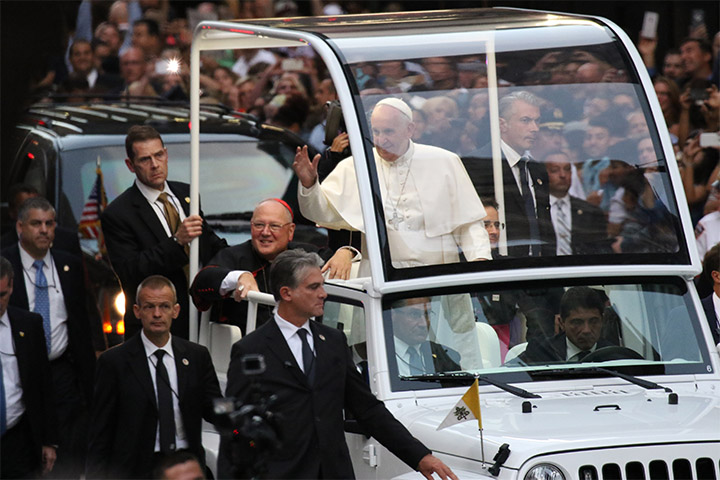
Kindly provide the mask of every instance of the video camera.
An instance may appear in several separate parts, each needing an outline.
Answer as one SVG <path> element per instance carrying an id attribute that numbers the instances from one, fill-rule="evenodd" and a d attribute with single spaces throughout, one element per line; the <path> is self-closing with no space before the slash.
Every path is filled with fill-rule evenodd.
<path id="1" fill-rule="evenodd" d="M 217 399 L 214 404 L 214 410 L 218 418 L 218 426 L 223 437 L 229 441 L 232 466 L 235 478 L 259 478 L 267 471 L 266 462 L 272 453 L 280 448 L 281 442 L 279 426 L 280 420 L 279 416 L 272 412 L 272 408 L 277 399 L 276 395 L 266 393 L 256 381 L 252 379 L 242 398 L 231 398 Z M 251 354 L 241 357 L 240 364 L 242 373 L 252 378 L 264 373 L 266 367 L 264 357 L 259 354 Z"/>

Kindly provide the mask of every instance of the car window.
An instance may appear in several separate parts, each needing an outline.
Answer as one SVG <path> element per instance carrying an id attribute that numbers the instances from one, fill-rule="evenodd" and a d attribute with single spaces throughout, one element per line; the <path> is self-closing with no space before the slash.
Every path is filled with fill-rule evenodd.
<path id="1" fill-rule="evenodd" d="M 365 374 L 367 367 L 367 350 L 365 320 L 365 313 L 361 304 L 348 303 L 348 300 L 341 301 L 330 297 L 325 303 L 322 319 L 322 323 L 331 327 L 342 331 L 346 337 L 352 353 L 353 360 L 362 372 L 365 368 Z"/>
<path id="2" fill-rule="evenodd" d="M 383 307 L 388 359 L 395 390 L 428 387 L 402 377 L 465 371 L 480 374 L 511 374 L 528 382 L 533 376 L 517 376 L 521 373 L 540 374 L 544 371 L 601 365 L 631 371 L 635 374 L 683 373 L 700 372 L 709 367 L 709 357 L 698 322 L 706 321 L 697 317 L 690 295 L 682 282 L 661 283 L 649 280 L 614 282 L 605 280 L 597 283 L 558 284 L 523 288 L 480 288 L 461 293 L 418 296 L 388 299 Z"/>
<path id="3" fill-rule="evenodd" d="M 606 28 L 580 21 L 574 24 L 501 29 L 493 32 L 463 32 L 399 30 L 360 39 L 338 37 L 331 40 L 345 56 L 347 68 L 353 73 L 367 148 L 378 139 L 386 145 L 371 152 L 368 162 L 377 199 L 384 201 L 384 218 L 378 218 L 378 228 L 383 231 L 390 274 L 404 278 L 415 274 L 395 270 L 465 261 L 454 249 L 467 253 L 461 231 L 449 229 L 450 237 L 436 223 L 463 215 L 451 210 L 453 202 L 476 212 L 472 219 L 484 214 L 474 206 L 480 197 L 493 250 L 491 257 L 499 262 L 526 261 L 528 257 L 550 257 L 553 264 L 625 262 L 631 254 L 636 262 L 665 263 L 689 262 L 680 227 L 677 206 L 671 189 L 666 162 L 649 105 L 633 65 L 617 38 Z M 400 168 L 394 175 L 382 154 L 398 140 L 372 124 L 374 105 L 388 97 L 404 101 L 413 117 L 409 135 L 417 153 L 423 144 L 438 149 L 410 175 Z M 556 208 L 569 217 L 559 226 Z M 575 232 L 573 242 L 566 239 L 569 232 Z M 421 162 L 419 153 L 411 161 Z M 534 38 L 529 48 L 527 38 Z"/>

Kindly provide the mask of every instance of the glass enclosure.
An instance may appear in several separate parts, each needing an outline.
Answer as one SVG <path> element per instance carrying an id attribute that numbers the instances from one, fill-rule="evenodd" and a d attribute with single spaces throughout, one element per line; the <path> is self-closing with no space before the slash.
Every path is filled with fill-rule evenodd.
<path id="1" fill-rule="evenodd" d="M 615 370 L 636 375 L 704 373 L 711 369 L 709 356 L 690 295 L 682 281 L 659 282 L 655 279 L 636 279 L 630 280 L 599 280 L 595 283 L 560 283 L 545 285 L 486 287 L 445 294 L 430 292 L 410 297 L 389 297 L 384 302 L 383 322 L 391 381 L 393 390 L 424 389 L 431 385 L 453 386 L 452 379 L 445 378 L 439 384 L 435 375 L 463 372 L 509 379 L 513 382 L 522 382 L 581 374 L 595 367 L 610 366 Z M 364 338 L 348 335 L 351 344 L 363 344 Z"/>
<path id="2" fill-rule="evenodd" d="M 342 56 L 352 81 L 367 150 L 372 149 L 372 158 L 366 160 L 371 173 L 378 216 L 389 278 L 486 267 L 459 264 L 472 260 L 493 259 L 493 268 L 511 268 L 521 265 L 538 265 L 549 256 L 553 265 L 625 263 L 689 263 L 665 160 L 648 102 L 633 65 L 619 41 L 609 29 L 588 21 L 577 20 L 487 31 L 426 30 L 397 28 L 360 38 L 330 35 L 330 42 Z M 413 272 L 410 268 L 453 263 L 452 270 L 443 268 Z M 339 165 L 337 175 L 348 175 Z M 341 205 L 350 198 L 345 190 Z"/>

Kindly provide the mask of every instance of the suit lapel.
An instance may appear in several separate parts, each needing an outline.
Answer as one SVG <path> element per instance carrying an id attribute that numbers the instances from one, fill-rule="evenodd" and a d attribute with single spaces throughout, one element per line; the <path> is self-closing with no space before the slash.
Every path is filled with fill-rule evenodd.
<path id="1" fill-rule="evenodd" d="M 187 350 L 184 344 L 178 342 L 173 336 L 172 343 L 173 353 L 175 358 L 175 362 L 178 382 L 178 402 L 184 397 L 184 393 L 186 390 L 191 366 L 188 358 L 187 357 Z"/>
<path id="2" fill-rule="evenodd" d="M 309 323 L 313 336 L 315 355 L 315 365 L 314 376 L 316 385 L 320 378 L 321 379 L 326 377 L 336 366 L 331 364 L 333 363 L 331 352 L 332 345 L 329 344 L 325 336 L 322 334 L 318 325 L 315 321 L 311 320 Z"/>
<path id="3" fill-rule="evenodd" d="M 189 216 L 189 205 L 190 201 L 189 196 L 189 192 L 184 184 L 180 183 L 172 182 L 168 182 L 169 187 L 178 200 L 182 207 L 186 217 Z"/>
<path id="4" fill-rule="evenodd" d="M 157 410 L 157 403 L 155 391 L 149 369 L 148 362 L 144 347 L 139 332 L 126 342 L 129 353 L 127 361 L 132 372 L 136 377 L 143 390 Z"/>
<path id="5" fill-rule="evenodd" d="M 19 250 L 19 244 L 16 244 L 9 248 L 8 259 L 12 264 L 14 272 L 14 286 L 12 295 L 10 300 L 10 304 L 19 308 L 30 310 L 29 306 L 29 302 L 26 289 L 25 274 L 23 268 Z"/>
<path id="6" fill-rule="evenodd" d="M 280 359 L 283 364 L 302 385 L 308 385 L 307 378 L 299 366 L 275 320 L 273 318 L 263 326 L 265 333 L 269 350 Z M 316 374 L 317 377 L 317 369 Z"/>
<path id="7" fill-rule="evenodd" d="M 67 297 L 64 295 L 67 291 L 65 287 L 71 286 L 71 276 L 75 274 L 71 269 L 70 264 L 66 262 L 63 254 L 51 250 L 52 257 L 59 279 L 60 287 L 63 291 L 63 297 L 67 307 Z"/>

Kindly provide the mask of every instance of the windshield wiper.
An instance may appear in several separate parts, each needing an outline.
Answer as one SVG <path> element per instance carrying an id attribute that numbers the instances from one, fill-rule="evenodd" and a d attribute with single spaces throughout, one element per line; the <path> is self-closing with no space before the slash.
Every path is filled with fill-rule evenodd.
<path id="1" fill-rule="evenodd" d="M 665 387 L 654 382 L 616 371 L 601 367 L 590 367 L 576 367 L 564 369 L 540 370 L 528 372 L 532 375 L 543 376 L 541 375 L 558 376 L 576 375 L 586 373 L 601 373 L 622 379 L 646 389 L 662 389 L 668 393 L 672 393 L 672 389 Z"/>
<path id="2" fill-rule="evenodd" d="M 467 372 L 456 372 L 454 373 L 441 373 L 410 376 L 400 376 L 400 380 L 415 381 L 427 381 L 446 382 L 448 381 L 460 383 L 465 382 L 469 379 L 479 378 L 478 380 L 497 387 L 498 388 L 522 398 L 541 398 L 541 396 L 527 391 L 521 388 L 510 385 L 504 382 L 492 379 L 486 376 L 472 374 Z"/>

